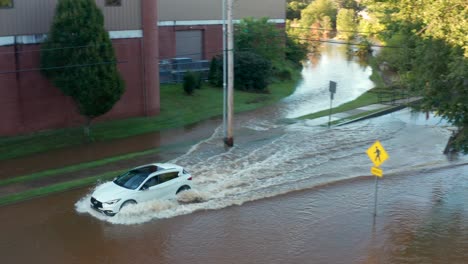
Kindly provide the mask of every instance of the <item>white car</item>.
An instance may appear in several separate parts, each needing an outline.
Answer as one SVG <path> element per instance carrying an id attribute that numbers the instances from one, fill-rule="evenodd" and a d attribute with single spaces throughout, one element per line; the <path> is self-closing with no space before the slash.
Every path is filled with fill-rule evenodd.
<path id="1" fill-rule="evenodd" d="M 113 216 L 119 212 L 122 208 L 128 205 L 135 204 L 156 199 L 164 199 L 176 197 L 178 193 L 192 188 L 191 182 L 192 176 L 180 166 L 166 163 L 155 163 L 134 168 L 115 178 L 113 181 L 105 183 L 97 187 L 90 200 L 92 208 L 109 216 Z"/>

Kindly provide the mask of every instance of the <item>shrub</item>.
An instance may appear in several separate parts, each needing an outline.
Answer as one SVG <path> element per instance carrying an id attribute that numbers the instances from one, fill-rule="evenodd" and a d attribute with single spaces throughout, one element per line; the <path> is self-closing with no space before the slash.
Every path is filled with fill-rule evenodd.
<path id="1" fill-rule="evenodd" d="M 270 77 L 272 74 L 272 66 L 270 61 L 266 59 L 261 56 L 251 52 L 238 52 L 235 54 L 234 63 L 235 79 L 234 81 L 236 89 L 250 91 L 265 91 L 269 83 Z"/>
<path id="2" fill-rule="evenodd" d="M 252 52 L 236 52 L 234 58 L 234 70 L 235 74 L 234 83 L 236 89 L 248 91 L 264 91 L 268 85 L 273 71 L 271 62 L 263 57 Z M 222 87 L 223 82 L 222 77 L 222 57 L 218 56 L 212 59 L 212 66 L 210 70 L 210 83 L 217 87 Z"/>
<path id="3" fill-rule="evenodd" d="M 223 61 L 222 56 L 217 56 L 213 57 L 210 64 L 210 69 L 208 79 L 210 84 L 216 87 L 222 87 L 223 83 Z"/>
<path id="4" fill-rule="evenodd" d="M 189 71 L 185 73 L 183 80 L 183 88 L 186 94 L 191 95 L 193 94 L 194 90 L 195 88 L 196 90 L 197 83 L 195 74 Z"/>

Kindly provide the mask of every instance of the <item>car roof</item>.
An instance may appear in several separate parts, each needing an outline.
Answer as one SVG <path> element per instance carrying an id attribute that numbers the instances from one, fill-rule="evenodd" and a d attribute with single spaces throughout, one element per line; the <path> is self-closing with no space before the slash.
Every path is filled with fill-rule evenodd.
<path id="1" fill-rule="evenodd" d="M 157 171 L 167 170 L 170 169 L 175 169 L 180 170 L 184 169 L 180 166 L 175 164 L 167 163 L 154 163 L 152 164 L 148 164 L 140 166 L 139 166 L 132 169 L 137 169 L 154 166 L 157 167 Z"/>
<path id="2" fill-rule="evenodd" d="M 183 168 L 180 166 L 175 164 L 167 163 L 156 163 L 151 165 L 156 165 L 156 166 L 165 170 L 168 169 L 176 169 L 180 170 Z"/>

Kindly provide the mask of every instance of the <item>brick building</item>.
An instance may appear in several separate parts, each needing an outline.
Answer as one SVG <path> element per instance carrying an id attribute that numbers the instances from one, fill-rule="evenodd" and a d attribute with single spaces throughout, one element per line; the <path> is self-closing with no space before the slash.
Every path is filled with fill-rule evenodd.
<path id="1" fill-rule="evenodd" d="M 212 56 L 222 53 L 222 0 L 95 0 L 105 16 L 105 27 L 109 33 L 116 51 L 119 69 L 126 83 L 126 90 L 121 99 L 110 112 L 98 119 L 102 120 L 155 115 L 159 113 L 160 100 L 159 95 L 159 62 L 177 57 L 187 57 L 197 60 L 209 60 Z M 7 0 L 0 3 L 0 22 L 0 135 L 12 135 L 50 129 L 74 126 L 82 124 L 82 119 L 79 115 L 71 99 L 65 96 L 46 79 L 39 72 L 40 45 L 47 36 L 53 17 L 57 0 Z M 236 0 L 234 8 L 235 19 L 246 17 L 270 17 L 274 22 L 284 26 L 285 16 L 285 0 Z"/>

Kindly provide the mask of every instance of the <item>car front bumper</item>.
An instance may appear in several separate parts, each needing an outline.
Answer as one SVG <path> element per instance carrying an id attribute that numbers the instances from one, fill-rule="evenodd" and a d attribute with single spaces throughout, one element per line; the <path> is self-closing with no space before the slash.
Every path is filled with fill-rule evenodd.
<path id="1" fill-rule="evenodd" d="M 118 214 L 118 209 L 117 205 L 113 204 L 114 205 L 109 205 L 101 202 L 93 197 L 90 200 L 90 206 L 95 210 L 108 216 L 114 216 L 117 212 Z"/>

